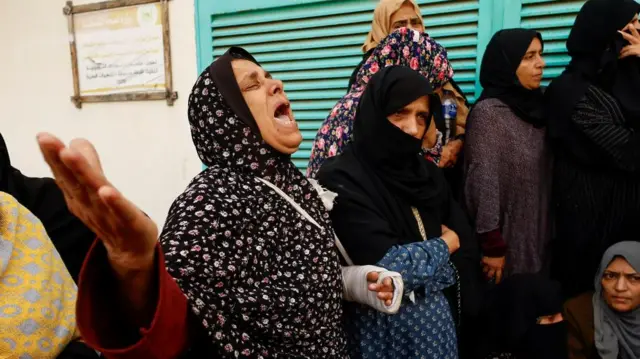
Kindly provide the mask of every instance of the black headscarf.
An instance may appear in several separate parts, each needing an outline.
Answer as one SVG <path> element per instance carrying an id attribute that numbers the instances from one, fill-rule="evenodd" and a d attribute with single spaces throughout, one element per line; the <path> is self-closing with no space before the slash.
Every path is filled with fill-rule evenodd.
<path id="1" fill-rule="evenodd" d="M 484 301 L 485 305 L 481 322 L 485 324 L 480 332 L 482 353 L 495 352 L 506 352 L 515 354 L 517 358 L 546 359 L 557 359 L 566 358 L 566 324 L 562 322 L 548 325 L 537 325 L 538 318 L 562 313 L 562 303 L 561 288 L 559 283 L 547 279 L 537 274 L 516 274 L 506 279 L 487 294 Z"/>
<path id="2" fill-rule="evenodd" d="M 448 194 L 445 179 L 437 167 L 420 156 L 421 141 L 405 133 L 390 122 L 387 117 L 418 98 L 429 94 L 431 90 L 426 79 L 408 67 L 392 66 L 383 69 L 372 77 L 363 95 L 357 111 L 354 127 L 354 139 L 341 155 L 328 159 L 317 174 L 320 183 L 338 194 L 338 203 L 342 198 L 367 203 L 362 206 L 369 207 L 387 219 L 395 236 L 392 244 L 384 238 L 371 238 L 369 248 L 349 248 L 350 243 L 343 242 L 355 263 L 377 263 L 393 245 L 417 242 L 422 239 L 410 207 L 414 206 L 430 215 L 424 216 L 429 238 L 440 235 L 440 226 Z M 360 221 L 373 229 L 380 224 L 366 216 Z"/>
<path id="3" fill-rule="evenodd" d="M 430 87 L 424 77 L 407 67 L 392 66 L 383 69 L 372 77 L 358 107 L 354 128 L 354 139 L 342 154 L 326 160 L 317 175 L 321 185 L 338 194 L 336 207 L 344 200 L 366 209 L 360 213 L 350 212 L 351 222 L 366 226 L 373 235 L 367 238 L 365 247 L 342 238 L 342 242 L 353 261 L 357 264 L 377 263 L 393 246 L 419 242 L 423 240 L 410 206 L 417 207 L 423 222 L 428 239 L 441 236 L 441 225 L 445 224 L 459 235 L 462 247 L 450 258 L 460 274 L 460 289 L 462 293 L 462 309 L 458 304 L 455 293 L 445 293 L 451 306 L 471 315 L 476 313 L 478 304 L 479 250 L 470 223 L 459 205 L 455 202 L 442 172 L 436 165 L 419 156 L 421 141 L 405 133 L 388 121 L 387 115 L 392 114 L 418 98 L 430 94 Z M 358 231 L 354 226 L 339 229 L 340 221 L 333 221 L 337 232 Z M 339 215 L 334 208 L 332 216 Z M 437 102 L 430 101 L 431 107 Z"/>
<path id="4" fill-rule="evenodd" d="M 37 217 L 42 223 L 55 247 L 72 277 L 77 281 L 82 265 L 91 245 L 97 236 L 69 211 L 62 192 L 52 178 L 36 178 L 26 176 L 12 166 L 6 144 L 0 133 L 0 192 L 8 193 Z"/>
<path id="5" fill-rule="evenodd" d="M 442 190 L 434 181 L 419 156 L 422 144 L 422 140 L 406 134 L 386 118 L 420 97 L 430 95 L 432 91 L 429 81 L 410 68 L 399 66 L 385 68 L 372 78 L 360 101 L 354 126 L 354 140 L 353 145 L 356 156 L 362 158 L 377 176 L 391 192 L 415 206 L 422 206 Z"/>
<path id="6" fill-rule="evenodd" d="M 524 88 L 517 77 L 516 72 L 532 41 L 536 38 L 543 42 L 541 34 L 534 30 L 524 29 L 508 29 L 499 31 L 493 36 L 486 49 L 482 62 L 480 74 L 480 82 L 483 87 L 483 91 L 477 102 L 490 98 L 496 98 L 503 102 L 521 119 L 539 128 L 546 124 L 544 109 L 544 97 L 541 89 L 531 90 Z"/>
<path id="7" fill-rule="evenodd" d="M 574 147 L 580 146 L 571 137 L 575 137 L 571 125 L 571 116 L 576 105 L 585 94 L 590 85 L 598 86 L 616 98 L 626 116 L 632 116 L 626 120 L 637 123 L 640 119 L 640 105 L 637 100 L 637 95 L 640 90 L 640 60 L 636 57 L 618 61 L 618 54 L 627 41 L 617 32 L 630 22 L 640 10 L 640 5 L 633 0 L 588 0 L 580 11 L 567 41 L 567 49 L 572 59 L 564 73 L 553 81 L 546 92 L 549 118 L 548 127 L 551 138 L 559 141 L 570 142 L 569 146 Z"/>

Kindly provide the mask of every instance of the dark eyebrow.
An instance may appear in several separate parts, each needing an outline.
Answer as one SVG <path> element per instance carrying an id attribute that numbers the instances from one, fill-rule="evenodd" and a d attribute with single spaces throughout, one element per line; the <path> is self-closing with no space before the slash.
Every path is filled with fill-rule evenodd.
<path id="1" fill-rule="evenodd" d="M 259 80 L 259 75 L 258 71 L 252 71 L 251 73 L 247 74 L 243 77 L 242 82 L 245 82 L 247 79 L 258 82 Z M 265 78 L 270 79 L 272 78 L 272 74 L 265 70 L 263 75 L 264 75 Z"/>
<path id="2" fill-rule="evenodd" d="M 257 71 L 253 71 L 249 73 L 244 75 L 243 79 L 242 77 L 242 82 L 246 81 L 248 79 L 253 80 L 257 80 L 259 76 L 258 72 Z"/>

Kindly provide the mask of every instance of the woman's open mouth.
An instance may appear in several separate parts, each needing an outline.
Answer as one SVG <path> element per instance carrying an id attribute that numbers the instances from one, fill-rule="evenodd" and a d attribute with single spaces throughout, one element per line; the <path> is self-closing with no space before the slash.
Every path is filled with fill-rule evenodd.
<path id="1" fill-rule="evenodd" d="M 277 123 L 284 126 L 292 126 L 297 125 L 292 117 L 292 114 L 290 108 L 290 104 L 286 102 L 277 105 L 274 115 L 274 118 Z"/>

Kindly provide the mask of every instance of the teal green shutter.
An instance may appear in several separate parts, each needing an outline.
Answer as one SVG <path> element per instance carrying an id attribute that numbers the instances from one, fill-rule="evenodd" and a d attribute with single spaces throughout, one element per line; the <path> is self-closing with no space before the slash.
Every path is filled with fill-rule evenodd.
<path id="1" fill-rule="evenodd" d="M 319 127 L 339 98 L 346 93 L 349 76 L 362 58 L 361 46 L 370 28 L 374 9 L 378 1 L 343 0 L 339 1 L 324 1 L 300 5 L 280 6 L 237 12 L 211 15 L 211 37 L 214 58 L 220 56 L 231 46 L 241 46 L 251 52 L 274 77 L 283 81 L 304 138 L 301 148 L 293 157 L 296 165 L 305 170 L 311 152 L 312 142 Z M 455 78 L 470 98 L 474 98 L 478 64 L 480 0 L 447 1 L 439 0 L 419 0 L 428 33 L 447 48 L 456 72 Z"/>
<path id="2" fill-rule="evenodd" d="M 584 3 L 584 0 L 561 1 L 553 0 L 522 0 L 522 4 L 520 12 L 521 22 L 521 26 L 527 28 L 534 29 L 541 32 L 545 44 L 544 53 L 547 66 L 545 70 L 545 82 L 547 83 L 553 78 L 558 76 L 564 70 L 570 59 L 567 54 L 566 43 L 569 33 L 575 21 L 575 17 Z"/>

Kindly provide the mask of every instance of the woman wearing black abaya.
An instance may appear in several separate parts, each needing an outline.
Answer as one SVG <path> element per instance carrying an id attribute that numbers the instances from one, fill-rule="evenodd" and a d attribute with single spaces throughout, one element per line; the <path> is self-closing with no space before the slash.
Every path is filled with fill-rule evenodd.
<path id="1" fill-rule="evenodd" d="M 358 338 L 359 346 L 353 355 L 378 358 L 457 358 L 454 318 L 459 318 L 460 303 L 472 305 L 473 280 L 461 282 L 455 275 L 456 266 L 464 278 L 477 279 L 479 258 L 470 225 L 460 207 L 453 199 L 443 175 L 436 165 L 419 156 L 422 140 L 432 119 L 433 100 L 428 98 L 431 92 L 429 81 L 408 67 L 391 66 L 383 69 L 371 79 L 359 105 L 354 126 L 354 140 L 341 155 L 327 160 L 318 173 L 319 183 L 338 194 L 331 216 L 336 232 L 354 264 L 377 264 L 401 273 L 405 284 L 405 301 L 398 314 L 391 316 L 380 315 L 363 307 L 350 308 L 350 322 L 356 327 L 350 332 Z M 459 236 L 462 248 L 452 257 L 455 267 L 448 262 L 449 252 L 456 252 L 457 246 L 448 239 L 454 234 L 442 226 L 447 226 Z M 444 288 L 452 288 L 446 302 L 443 292 Z"/>
<path id="2" fill-rule="evenodd" d="M 478 349 L 474 359 L 481 358 L 493 359 L 498 358 L 527 359 L 567 359 L 566 349 L 567 325 L 562 315 L 562 304 L 561 289 L 559 283 L 551 281 L 537 274 L 515 274 L 507 278 L 501 283 L 486 293 L 474 337 L 477 341 Z"/>
<path id="3" fill-rule="evenodd" d="M 637 18 L 640 5 L 632 0 L 589 0 L 580 11 L 567 43 L 571 61 L 564 73 L 552 83 L 547 92 L 549 121 L 548 128 L 553 147 L 555 159 L 552 202 L 555 213 L 555 243 L 553 247 L 552 276 L 562 282 L 565 296 L 573 296 L 593 289 L 593 280 L 602 254 L 612 244 L 627 239 L 630 233 L 635 233 L 640 219 L 640 110 L 640 62 L 638 46 L 629 46 L 640 42 L 640 36 L 635 29 L 640 28 Z"/>
<path id="4" fill-rule="evenodd" d="M 462 326 L 458 328 L 460 357 L 477 359 L 495 353 L 513 353 L 518 358 L 555 359 L 563 358 L 565 338 L 558 285 L 536 275 L 515 275 L 493 288 L 485 288 L 480 284 L 478 248 L 470 226 L 457 203 L 453 200 L 441 172 L 434 164 L 419 157 L 420 139 L 430 121 L 429 109 L 425 97 L 421 112 L 419 106 L 420 96 L 425 94 L 423 78 L 405 67 L 388 67 L 373 77 L 358 108 L 354 129 L 354 140 L 341 155 L 327 160 L 317 175 L 322 184 L 338 194 L 331 216 L 336 230 L 351 260 L 357 264 L 377 264 L 401 273 L 405 284 L 405 302 L 396 316 L 381 315 L 357 305 L 348 308 L 355 357 L 382 358 L 445 358 L 454 352 L 441 354 L 452 334 L 450 326 L 431 324 L 434 314 L 452 311 L 455 317 L 462 303 Z M 442 228 L 443 223 L 459 234 L 460 247 L 451 257 L 452 266 L 448 263 L 441 238 L 447 243 L 452 232 Z M 456 298 L 450 270 L 458 268 L 461 297 Z M 438 337 L 424 343 L 424 326 L 431 327 Z M 415 116 L 427 118 L 422 125 L 412 126 L 404 120 Z M 442 300 L 442 289 L 448 286 L 453 293 L 445 291 L 448 302 L 446 308 Z M 444 317 L 440 321 L 445 324 L 451 320 Z"/>

